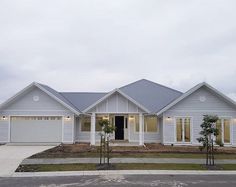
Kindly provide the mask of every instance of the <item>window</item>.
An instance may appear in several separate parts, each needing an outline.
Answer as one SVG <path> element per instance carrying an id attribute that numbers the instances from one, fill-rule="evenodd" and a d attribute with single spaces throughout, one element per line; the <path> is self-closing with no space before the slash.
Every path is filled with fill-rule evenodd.
<path id="1" fill-rule="evenodd" d="M 176 141 L 179 142 L 185 143 L 186 141 L 186 143 L 191 141 L 191 118 L 187 117 L 183 117 L 185 118 L 176 118 Z"/>
<path id="2" fill-rule="evenodd" d="M 216 127 L 219 131 L 219 135 L 216 138 L 217 141 L 224 143 L 230 143 L 230 119 L 219 119 L 216 123 Z"/>
<path id="3" fill-rule="evenodd" d="M 135 126 L 136 132 L 139 132 L 139 115 L 134 115 L 133 118 L 135 119 L 133 119 L 135 123 Z"/>
<path id="4" fill-rule="evenodd" d="M 85 132 L 90 131 L 91 127 L 91 118 L 87 116 L 83 117 L 81 119 L 81 131 Z"/>
<path id="5" fill-rule="evenodd" d="M 182 118 L 177 118 L 176 121 L 176 136 L 177 142 L 181 142 L 183 138 L 182 137 Z"/>
<path id="6" fill-rule="evenodd" d="M 159 131 L 158 126 L 158 121 L 157 117 L 153 116 L 146 116 L 144 119 L 144 132 L 157 132 Z"/>
<path id="7" fill-rule="evenodd" d="M 103 119 L 103 116 L 102 115 L 98 115 L 97 117 L 96 115 L 96 119 L 95 130 L 98 131 L 102 131 L 102 127 L 99 125 L 99 121 Z"/>
<path id="8" fill-rule="evenodd" d="M 145 116 L 144 119 L 144 132 L 149 133 L 158 132 L 159 130 L 158 118 L 155 116 Z M 135 124 L 135 131 L 138 132 L 139 132 L 139 115 L 134 115 L 133 117 L 134 119 L 131 118 L 131 120 L 134 120 Z"/>

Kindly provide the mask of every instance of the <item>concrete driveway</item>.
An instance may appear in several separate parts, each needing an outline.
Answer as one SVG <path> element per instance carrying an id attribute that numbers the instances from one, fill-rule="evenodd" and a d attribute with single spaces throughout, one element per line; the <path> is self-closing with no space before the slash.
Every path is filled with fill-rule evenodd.
<path id="1" fill-rule="evenodd" d="M 7 145 L 4 145 L 0 146 L 0 177 L 3 176 L 9 176 L 14 173 L 14 172 L 19 165 L 23 160 L 24 159 L 30 156 L 48 149 L 55 147 L 56 146 L 19 146 Z"/>

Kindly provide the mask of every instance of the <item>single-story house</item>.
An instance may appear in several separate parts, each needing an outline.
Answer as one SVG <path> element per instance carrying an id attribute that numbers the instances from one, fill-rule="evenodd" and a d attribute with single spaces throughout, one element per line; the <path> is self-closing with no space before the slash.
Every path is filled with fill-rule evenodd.
<path id="1" fill-rule="evenodd" d="M 84 92 L 59 92 L 46 85 L 34 82 L 12 97 L 0 105 L 0 143 L 65 143 L 88 142 L 92 145 L 100 141 L 100 135 L 101 128 L 98 122 L 101 119 L 107 119 L 116 126 L 116 130 L 111 137 L 112 139 L 127 142 L 137 143 L 139 145 L 146 143 L 161 143 L 165 145 L 198 145 L 197 139 L 199 136 L 203 115 L 208 114 L 218 115 L 220 119 L 217 123 L 217 126 L 220 130 L 220 134 L 217 138 L 221 140 L 225 145 L 232 146 L 236 146 L 236 103 L 232 100 L 205 82 L 197 85 L 184 93 L 150 81 L 143 79 L 106 93 Z"/>

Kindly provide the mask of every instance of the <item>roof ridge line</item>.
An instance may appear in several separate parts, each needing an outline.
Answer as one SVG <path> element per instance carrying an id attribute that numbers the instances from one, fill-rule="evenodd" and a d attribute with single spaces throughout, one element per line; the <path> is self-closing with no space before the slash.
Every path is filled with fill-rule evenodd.
<path id="1" fill-rule="evenodd" d="M 69 92 L 65 91 L 67 92 L 57 92 L 60 93 L 93 93 L 91 94 L 96 93 L 100 93 L 105 94 L 110 92 Z"/>
<path id="2" fill-rule="evenodd" d="M 133 82 L 119 88 L 120 89 L 124 88 L 131 85 L 143 80 L 150 82 L 157 85 L 165 88 L 168 89 L 172 90 L 179 93 L 183 94 L 184 93 L 180 91 L 166 86 L 155 82 L 153 81 L 151 81 L 147 79 L 140 79 L 140 80 Z"/>

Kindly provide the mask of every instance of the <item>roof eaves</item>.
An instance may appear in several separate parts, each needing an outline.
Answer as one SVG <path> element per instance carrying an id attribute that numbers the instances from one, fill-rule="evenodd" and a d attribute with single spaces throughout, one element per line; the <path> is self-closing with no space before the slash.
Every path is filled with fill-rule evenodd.
<path id="1" fill-rule="evenodd" d="M 35 82 L 33 82 L 27 86 L 15 94 L 0 105 L 0 109 L 7 105 L 7 104 L 16 98 L 20 95 L 24 93 L 24 92 L 30 88 L 35 85 Z"/>
<path id="2" fill-rule="evenodd" d="M 176 99 L 174 100 L 162 109 L 158 111 L 157 110 L 157 114 L 158 116 L 164 112 L 169 109 L 176 104 L 191 94 L 197 90 L 205 84 L 204 82 L 199 84 L 198 84 L 186 92 Z"/>
<path id="3" fill-rule="evenodd" d="M 72 107 L 70 106 L 55 95 L 51 92 L 46 89 L 39 83 L 34 82 L 35 87 L 36 86 L 43 91 L 56 100 L 64 106 L 69 109 L 73 112 L 78 115 L 81 114 L 81 111 L 75 107 Z M 64 98 L 70 103 L 66 98 L 59 93 L 57 94 L 59 94 Z M 71 104 L 74 106 L 72 103 Z"/>
<path id="4" fill-rule="evenodd" d="M 84 113 L 87 112 L 98 104 L 100 103 L 110 96 L 114 93 L 117 92 L 119 93 L 124 97 L 129 100 L 136 105 L 146 112 L 149 113 L 150 111 L 145 107 L 129 96 L 121 91 L 121 90 L 117 88 L 113 90 L 97 101 L 84 110 L 83 111 Z"/>

